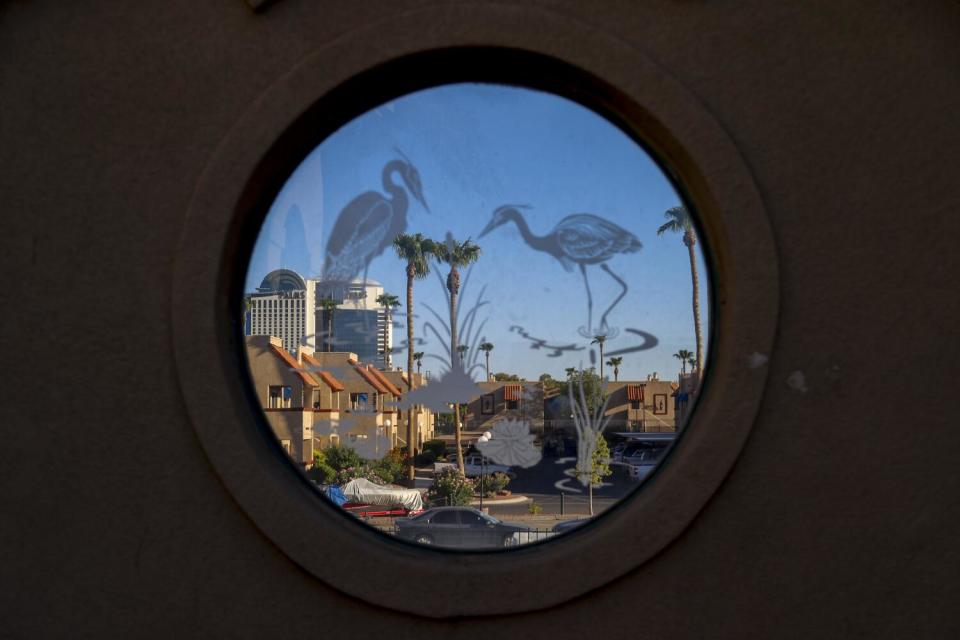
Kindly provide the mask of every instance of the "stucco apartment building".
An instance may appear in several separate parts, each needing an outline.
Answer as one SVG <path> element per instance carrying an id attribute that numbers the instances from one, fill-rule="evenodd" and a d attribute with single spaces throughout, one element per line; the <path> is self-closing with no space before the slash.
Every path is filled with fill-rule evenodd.
<path id="1" fill-rule="evenodd" d="M 464 423 L 464 430 L 482 432 L 488 430 L 499 421 L 507 419 L 528 421 L 531 433 L 542 434 L 544 427 L 544 385 L 540 382 L 523 382 L 489 381 L 476 384 L 484 391 L 481 395 L 471 399 L 467 405 Z"/>
<path id="2" fill-rule="evenodd" d="M 305 467 L 311 465 L 315 443 L 314 427 L 318 414 L 322 414 L 325 420 L 339 421 L 340 395 L 345 388 L 335 377 L 325 372 L 306 370 L 285 348 L 281 338 L 266 336 L 247 336 L 246 341 L 246 352 L 253 386 L 268 423 L 284 449 L 293 461 Z"/>
<path id="3" fill-rule="evenodd" d="M 671 432 L 676 431 L 678 414 L 676 408 L 678 383 L 652 378 L 645 381 L 627 381 L 609 382 L 607 386 L 608 402 L 606 415 L 611 417 L 607 432 Z"/>
<path id="4" fill-rule="evenodd" d="M 308 347 L 300 347 L 295 357 L 284 349 L 282 339 L 268 336 L 248 336 L 246 346 L 252 381 L 268 423 L 281 444 L 295 462 L 307 466 L 311 463 L 314 449 L 338 444 L 348 446 L 365 458 L 380 458 L 392 448 L 406 442 L 406 412 L 400 412 L 395 404 L 401 400 L 407 377 L 399 371 L 385 372 L 358 361 L 355 354 L 346 352 L 314 352 Z M 420 439 L 432 437 L 433 417 L 428 411 L 422 410 L 416 416 L 423 430 Z M 423 383 L 422 379 L 414 378 L 414 384 Z"/>

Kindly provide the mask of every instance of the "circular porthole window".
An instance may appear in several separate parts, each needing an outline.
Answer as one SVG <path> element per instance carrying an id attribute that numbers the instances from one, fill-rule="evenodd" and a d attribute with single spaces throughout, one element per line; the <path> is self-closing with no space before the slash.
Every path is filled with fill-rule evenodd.
<path id="1" fill-rule="evenodd" d="M 392 23 L 339 40 L 305 59 L 266 92 L 224 137 L 200 178 L 185 223 L 172 288 L 173 344 L 185 407 L 207 457 L 236 503 L 283 553 L 321 581 L 372 604 L 429 617 L 491 615 L 537 610 L 577 598 L 642 565 L 677 539 L 727 477 L 749 433 L 766 381 L 777 311 L 776 253 L 762 202 L 736 147 L 699 100 L 624 42 L 547 15 L 533 28 L 479 8 L 471 25 L 485 24 L 492 47 L 474 47 L 461 19 L 426 10 L 436 27 L 411 49 L 400 34 L 417 32 L 425 15 L 406 17 L 409 32 Z M 416 589 L 388 588 L 412 577 Z M 413 301 L 407 299 L 410 265 Z M 383 48 L 364 47 L 373 37 Z"/>
<path id="2" fill-rule="evenodd" d="M 243 344 L 251 388 L 282 454 L 342 513 L 392 538 L 425 547 L 472 551 L 513 549 L 551 540 L 589 524 L 654 480 L 687 424 L 701 389 L 711 323 L 708 268 L 693 212 L 656 159 L 621 128 L 581 104 L 554 94 L 509 85 L 458 83 L 408 93 L 357 116 L 324 139 L 300 162 L 270 203 L 249 260 L 242 301 Z"/>

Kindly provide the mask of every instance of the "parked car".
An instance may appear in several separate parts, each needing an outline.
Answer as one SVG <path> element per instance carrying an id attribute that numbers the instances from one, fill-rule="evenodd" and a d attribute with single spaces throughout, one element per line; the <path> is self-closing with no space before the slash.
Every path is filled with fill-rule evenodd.
<path id="1" fill-rule="evenodd" d="M 665 447 L 657 447 L 641 449 L 623 457 L 623 462 L 628 465 L 631 478 L 637 480 L 642 479 L 651 472 L 658 463 L 666 449 Z"/>
<path id="2" fill-rule="evenodd" d="M 482 457 L 480 454 L 469 454 L 464 457 L 465 473 L 466 477 L 478 477 L 483 473 L 487 475 L 499 472 L 504 473 L 512 479 L 516 477 L 515 473 L 511 471 L 509 466 L 494 463 L 487 459 L 485 464 L 481 465 Z M 447 458 L 449 462 L 436 462 L 434 465 L 434 471 L 439 471 L 445 467 L 456 466 L 456 455 L 452 454 Z"/>
<path id="3" fill-rule="evenodd" d="M 504 547 L 514 545 L 514 534 L 531 530 L 523 525 L 503 522 L 489 515 L 471 507 L 436 507 L 425 511 L 419 515 L 395 520 L 396 536 L 402 539 L 425 545 L 434 545 L 446 547 L 474 548 L 485 547 Z"/>

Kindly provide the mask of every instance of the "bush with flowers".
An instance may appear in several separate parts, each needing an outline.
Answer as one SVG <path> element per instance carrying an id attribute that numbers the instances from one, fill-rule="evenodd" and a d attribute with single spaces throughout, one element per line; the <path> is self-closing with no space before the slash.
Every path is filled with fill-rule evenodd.
<path id="1" fill-rule="evenodd" d="M 474 494 L 475 484 L 473 480 L 466 478 L 455 468 L 445 468 L 433 474 L 433 482 L 428 492 L 428 500 L 432 506 L 464 506 L 469 505 Z"/>

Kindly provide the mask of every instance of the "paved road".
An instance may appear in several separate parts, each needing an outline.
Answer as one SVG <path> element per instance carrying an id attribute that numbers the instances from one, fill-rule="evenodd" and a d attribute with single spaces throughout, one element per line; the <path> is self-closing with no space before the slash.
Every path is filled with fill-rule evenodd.
<path id="1" fill-rule="evenodd" d="M 589 515 L 589 497 L 586 489 L 571 475 L 576 463 L 575 458 L 562 458 L 546 457 L 537 465 L 529 469 L 516 469 L 517 476 L 508 487 L 514 494 L 525 495 L 543 508 L 542 514 L 561 514 L 561 494 L 563 494 L 562 507 L 564 515 Z M 628 494 L 638 486 L 636 482 L 630 480 L 621 468 L 613 467 L 614 474 L 605 479 L 605 486 L 594 489 L 594 512 L 599 513 L 607 509 Z M 529 512 L 529 504 L 500 505 L 490 504 L 490 512 L 498 517 Z"/>
<path id="2" fill-rule="evenodd" d="M 577 460 L 572 457 L 561 458 L 545 457 L 534 467 L 527 469 L 515 469 L 516 477 L 508 486 L 512 493 L 526 496 L 541 507 L 543 515 L 561 515 L 561 494 L 563 494 L 562 509 L 564 515 L 589 515 L 589 498 L 586 490 L 572 475 Z M 613 465 L 614 474 L 605 479 L 605 486 L 594 489 L 594 513 L 601 513 L 638 487 L 637 482 L 630 480 L 623 468 Z M 507 517 L 529 513 L 529 503 L 506 505 L 485 502 L 484 506 L 489 508 L 492 515 Z M 430 472 L 426 468 L 418 471 L 418 478 L 423 486 L 429 486 Z"/>

